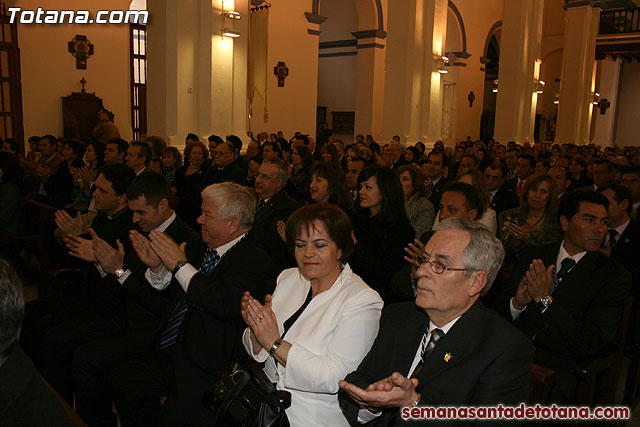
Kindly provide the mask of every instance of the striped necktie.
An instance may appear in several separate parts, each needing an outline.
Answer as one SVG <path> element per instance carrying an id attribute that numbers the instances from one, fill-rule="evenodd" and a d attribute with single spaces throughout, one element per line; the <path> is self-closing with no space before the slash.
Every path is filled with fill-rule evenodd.
<path id="1" fill-rule="evenodd" d="M 189 305 L 186 303 L 184 295 L 183 295 L 177 304 L 161 334 L 160 341 L 160 348 L 163 349 L 167 348 L 175 344 L 180 328 L 185 316 L 189 309 Z M 212 250 L 208 248 L 200 271 L 206 276 L 210 275 L 218 261 L 220 260 L 220 256 L 216 250 Z"/>
<path id="2" fill-rule="evenodd" d="M 436 328 L 431 332 L 431 336 L 427 344 L 426 340 L 426 336 L 428 331 L 424 333 L 421 343 L 421 356 L 420 360 L 416 366 L 411 376 L 414 377 L 419 373 L 424 363 L 427 358 L 434 350 L 438 341 L 444 336 L 444 332 L 441 330 Z"/>

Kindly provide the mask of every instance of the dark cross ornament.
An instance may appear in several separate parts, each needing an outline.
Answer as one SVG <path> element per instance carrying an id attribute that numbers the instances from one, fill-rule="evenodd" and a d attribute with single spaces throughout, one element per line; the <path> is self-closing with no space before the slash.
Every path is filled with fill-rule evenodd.
<path id="1" fill-rule="evenodd" d="M 600 114 L 603 115 L 607 114 L 606 113 L 606 110 L 610 107 L 610 103 L 606 98 L 602 98 L 597 104 L 600 110 Z"/>
<path id="2" fill-rule="evenodd" d="M 278 79 L 278 87 L 284 87 L 284 82 L 285 78 L 289 75 L 289 70 L 286 66 L 285 62 L 279 61 L 277 65 L 277 66 L 274 67 L 274 75 L 276 75 Z"/>
<path id="3" fill-rule="evenodd" d="M 472 108 L 473 103 L 475 99 L 475 95 L 473 91 L 470 91 L 468 95 L 469 107 Z"/>
<path id="4" fill-rule="evenodd" d="M 80 81 L 82 87 L 81 91 L 82 93 L 86 93 L 85 86 L 85 85 L 87 82 L 85 78 L 83 77 Z"/>
<path id="5" fill-rule="evenodd" d="M 87 69 L 87 60 L 90 56 L 94 54 L 94 45 L 88 40 L 86 36 L 82 35 L 76 35 L 72 40 L 68 42 L 68 49 L 71 54 L 76 58 L 76 69 Z"/>

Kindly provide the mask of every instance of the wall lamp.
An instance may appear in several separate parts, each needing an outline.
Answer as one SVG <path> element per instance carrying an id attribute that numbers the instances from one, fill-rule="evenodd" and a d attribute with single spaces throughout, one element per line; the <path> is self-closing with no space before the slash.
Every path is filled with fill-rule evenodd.
<path id="1" fill-rule="evenodd" d="M 241 18 L 240 13 L 239 13 L 235 11 L 224 11 L 221 13 L 224 17 L 229 19 L 240 20 Z"/>
<path id="2" fill-rule="evenodd" d="M 435 61 L 436 59 L 436 68 L 439 73 L 444 74 L 448 73 L 448 71 L 446 67 L 449 62 L 449 58 L 445 56 L 436 56 Z"/>
<path id="3" fill-rule="evenodd" d="M 232 29 L 226 28 L 225 27 L 222 31 L 222 36 L 230 37 L 235 38 L 240 37 L 240 32 L 237 31 Z"/>
<path id="4" fill-rule="evenodd" d="M 544 81 L 540 80 L 534 80 L 535 84 L 535 93 L 542 94 L 544 89 L 545 83 Z"/>

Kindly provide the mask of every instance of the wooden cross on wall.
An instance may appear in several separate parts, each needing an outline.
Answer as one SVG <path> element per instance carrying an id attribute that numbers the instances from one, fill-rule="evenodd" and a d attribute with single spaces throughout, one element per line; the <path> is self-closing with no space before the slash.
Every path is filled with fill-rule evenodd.
<path id="1" fill-rule="evenodd" d="M 286 77 L 287 77 L 289 73 L 289 69 L 286 66 L 285 62 L 279 61 L 277 65 L 277 66 L 274 67 L 274 75 L 276 75 L 278 79 L 278 87 L 284 87 L 284 81 Z"/>

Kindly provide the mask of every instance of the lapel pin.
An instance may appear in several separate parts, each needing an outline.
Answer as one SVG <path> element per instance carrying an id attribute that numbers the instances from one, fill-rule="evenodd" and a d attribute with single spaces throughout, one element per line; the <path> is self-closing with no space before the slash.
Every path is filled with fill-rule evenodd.
<path id="1" fill-rule="evenodd" d="M 444 361 L 448 363 L 452 358 L 453 356 L 452 357 L 451 353 L 446 353 L 443 358 Z"/>
<path id="2" fill-rule="evenodd" d="M 625 239 L 625 243 L 627 244 L 631 241 L 628 239 L 629 238 Z"/>

